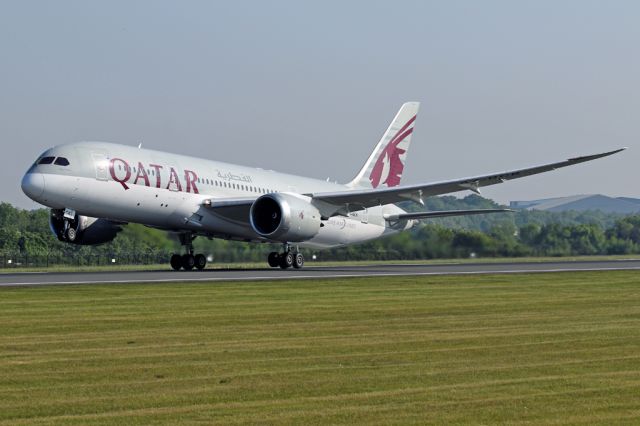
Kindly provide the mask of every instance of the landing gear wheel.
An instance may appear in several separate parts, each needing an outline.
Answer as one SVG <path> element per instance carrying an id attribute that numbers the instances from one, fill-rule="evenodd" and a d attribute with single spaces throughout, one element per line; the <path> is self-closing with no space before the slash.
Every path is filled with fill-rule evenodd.
<path id="1" fill-rule="evenodd" d="M 286 252 L 280 256 L 280 268 L 285 269 L 286 269 L 292 266 L 294 262 L 294 254 L 290 252 Z"/>
<path id="2" fill-rule="evenodd" d="M 300 253 L 296 253 L 294 257 L 293 263 L 293 267 L 296 269 L 299 269 L 303 267 L 304 263 L 304 258 L 302 254 Z"/>
<path id="3" fill-rule="evenodd" d="M 205 256 L 202 254 L 197 254 L 195 257 L 195 266 L 198 270 L 202 270 L 205 268 L 207 260 Z"/>
<path id="4" fill-rule="evenodd" d="M 268 262 L 269 266 L 274 268 L 279 266 L 280 264 L 280 254 L 277 252 L 271 252 L 268 256 Z"/>
<path id="5" fill-rule="evenodd" d="M 170 264 L 173 269 L 177 271 L 181 269 L 182 263 L 182 258 L 183 257 L 178 254 L 173 254 L 170 260 Z"/>
<path id="6" fill-rule="evenodd" d="M 193 269 L 195 265 L 195 259 L 193 255 L 189 254 L 184 254 L 181 258 L 182 267 L 187 271 Z"/>
<path id="7" fill-rule="evenodd" d="M 75 228 L 69 227 L 66 232 L 66 236 L 68 241 L 73 242 L 75 241 L 77 237 L 77 232 Z"/>

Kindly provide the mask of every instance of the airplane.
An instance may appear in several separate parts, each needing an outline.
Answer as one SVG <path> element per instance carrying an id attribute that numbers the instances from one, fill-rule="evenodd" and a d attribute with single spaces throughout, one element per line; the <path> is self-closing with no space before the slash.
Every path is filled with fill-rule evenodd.
<path id="1" fill-rule="evenodd" d="M 490 174 L 422 184 L 400 185 L 419 107 L 419 102 L 406 102 L 402 106 L 358 173 L 350 182 L 343 184 L 142 148 L 105 142 L 82 142 L 59 145 L 49 149 L 39 156 L 23 177 L 21 184 L 23 192 L 31 199 L 50 208 L 50 229 L 59 240 L 74 244 L 89 245 L 112 241 L 127 223 L 137 223 L 178 234 L 185 253 L 171 255 L 170 264 L 174 270 L 204 269 L 208 260 L 203 254 L 194 254 L 193 241 L 197 236 L 261 243 L 277 243 L 282 245 L 282 252 L 270 252 L 267 259 L 269 267 L 302 268 L 305 261 L 298 247 L 322 249 L 361 243 L 410 229 L 422 220 L 437 217 L 506 212 L 510 209 L 491 209 L 407 212 L 395 204 L 410 201 L 423 206 L 426 197 L 468 190 L 479 194 L 480 188 L 601 158 L 620 152 L 625 148 L 593 155 L 582 156 L 543 165 Z"/>

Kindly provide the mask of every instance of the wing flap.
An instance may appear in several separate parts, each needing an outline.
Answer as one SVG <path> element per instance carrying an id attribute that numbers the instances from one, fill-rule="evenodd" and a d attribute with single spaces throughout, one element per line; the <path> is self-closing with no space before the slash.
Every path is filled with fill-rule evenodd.
<path id="1" fill-rule="evenodd" d="M 439 211 L 419 212 L 384 215 L 384 219 L 388 221 L 394 221 L 414 219 L 423 219 L 443 217 L 467 215 L 512 212 L 514 211 L 510 209 L 477 209 L 473 210 L 457 210 Z"/>

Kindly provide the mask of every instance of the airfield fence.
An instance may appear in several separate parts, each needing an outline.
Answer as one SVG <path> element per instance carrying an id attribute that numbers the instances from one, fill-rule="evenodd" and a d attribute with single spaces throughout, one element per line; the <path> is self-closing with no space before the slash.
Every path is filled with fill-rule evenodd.
<path id="1" fill-rule="evenodd" d="M 119 265 L 137 265 L 160 264 L 168 263 L 172 253 L 161 253 L 134 253 L 102 254 L 73 254 L 57 253 L 35 254 L 4 254 L 0 255 L 3 269 L 14 268 L 43 268 L 61 266 L 96 266 Z"/>
<path id="2" fill-rule="evenodd" d="M 39 253 L 0 253 L 0 269 L 23 268 L 53 268 L 59 266 L 86 266 L 151 265 L 155 264 L 168 265 L 173 252 L 154 251 L 152 252 L 128 253 L 119 252 L 115 253 L 69 253 L 61 252 Z M 404 260 L 421 259 L 417 255 L 413 256 L 393 250 L 359 250 L 353 253 L 347 253 L 341 250 L 315 251 L 302 249 L 306 262 L 320 261 L 353 260 Z M 271 247 L 258 250 L 251 250 L 236 252 L 229 250 L 216 251 L 212 253 L 205 253 L 209 262 L 223 265 L 227 263 L 264 262 Z"/>

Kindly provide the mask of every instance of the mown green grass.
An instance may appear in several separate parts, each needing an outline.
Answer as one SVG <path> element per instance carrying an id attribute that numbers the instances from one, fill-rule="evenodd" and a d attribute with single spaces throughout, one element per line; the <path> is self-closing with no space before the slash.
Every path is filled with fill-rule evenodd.
<path id="1" fill-rule="evenodd" d="M 640 277 L 637 272 L 578 273 L 447 277 L 419 277 L 241 283 L 166 284 L 13 288 L 0 289 L 0 425 L 43 424 L 314 424 L 337 423 L 422 424 L 426 423 L 633 424 L 640 423 Z"/>

